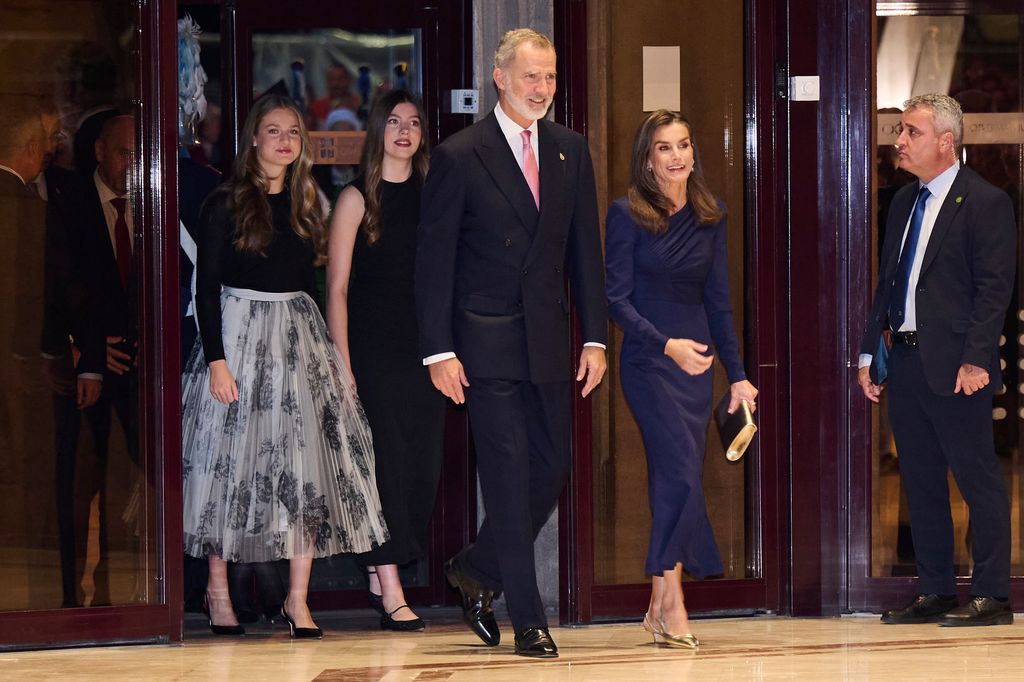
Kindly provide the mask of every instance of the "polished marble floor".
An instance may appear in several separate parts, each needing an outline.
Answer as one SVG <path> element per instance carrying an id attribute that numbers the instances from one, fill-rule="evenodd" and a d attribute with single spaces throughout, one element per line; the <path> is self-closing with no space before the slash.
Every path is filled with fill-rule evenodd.
<path id="1" fill-rule="evenodd" d="M 0 654 L 0 680 L 101 680 L 105 682 L 164 680 L 371 682 L 530 682 L 554 682 L 756 680 L 1024 680 L 1024 616 L 1013 626 L 955 629 L 933 626 L 883 626 L 875 616 L 811 619 L 761 617 L 695 620 L 695 631 L 703 642 L 698 652 L 655 647 L 636 623 L 553 629 L 562 654 L 558 660 L 534 661 L 513 656 L 510 642 L 493 649 L 482 646 L 461 624 L 451 609 L 428 609 L 423 613 L 432 623 L 425 634 L 384 633 L 367 629 L 374 621 L 369 611 L 364 617 L 320 615 L 327 636 L 321 641 L 291 642 L 285 629 L 268 624 L 249 628 L 249 635 L 241 639 L 212 638 L 195 617 L 189 616 L 185 644 L 107 647 Z"/>

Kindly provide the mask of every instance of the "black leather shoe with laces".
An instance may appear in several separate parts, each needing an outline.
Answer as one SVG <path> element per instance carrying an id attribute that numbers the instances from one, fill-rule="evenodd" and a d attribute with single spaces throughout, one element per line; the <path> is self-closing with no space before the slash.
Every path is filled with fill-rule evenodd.
<path id="1" fill-rule="evenodd" d="M 1013 612 L 1008 600 L 1001 600 L 989 597 L 975 596 L 965 604 L 949 611 L 939 620 L 939 624 L 946 627 L 965 626 L 1007 625 L 1013 624 Z"/>
<path id="2" fill-rule="evenodd" d="M 920 594 L 903 608 L 885 611 L 881 618 L 881 622 L 887 624 L 916 624 L 938 622 L 943 615 L 959 606 L 956 596 L 946 596 L 934 594 Z"/>

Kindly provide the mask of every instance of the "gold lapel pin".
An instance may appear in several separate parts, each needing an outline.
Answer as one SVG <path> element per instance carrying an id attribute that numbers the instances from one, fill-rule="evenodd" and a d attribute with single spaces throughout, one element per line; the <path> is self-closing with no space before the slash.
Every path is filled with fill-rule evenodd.
<path id="1" fill-rule="evenodd" d="M 559 157 L 561 161 L 565 161 L 565 157 L 564 153 L 559 152 Z"/>
<path id="2" fill-rule="evenodd" d="M 962 203 L 963 199 L 963 197 L 961 196 L 957 196 L 955 200 L 955 203 L 959 204 Z"/>

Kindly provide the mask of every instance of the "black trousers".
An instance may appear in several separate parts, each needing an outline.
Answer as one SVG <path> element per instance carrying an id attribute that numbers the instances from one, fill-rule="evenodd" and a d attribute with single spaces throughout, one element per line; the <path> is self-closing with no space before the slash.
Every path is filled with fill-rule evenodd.
<path id="1" fill-rule="evenodd" d="M 81 606 L 83 597 L 80 585 L 84 571 L 88 515 L 88 501 L 75 496 L 76 484 L 77 467 L 81 414 L 76 405 L 76 395 L 55 394 L 53 398 L 55 453 L 55 486 L 60 554 L 63 608 Z M 96 460 L 95 466 L 85 473 L 89 478 L 87 490 L 90 496 L 98 492 L 100 496 L 100 560 L 94 573 L 95 594 L 93 602 L 97 604 L 109 603 L 109 586 L 106 557 L 105 493 L 106 460 Z"/>
<path id="2" fill-rule="evenodd" d="M 361 566 L 402 565 L 425 557 L 428 549 L 428 525 L 434 508 L 441 466 L 446 399 L 431 383 L 427 369 L 418 362 L 389 362 L 384 354 L 374 354 L 354 343 L 350 345 L 358 393 L 372 431 L 375 462 L 376 484 L 390 539 L 378 548 L 356 556 Z"/>
<path id="3" fill-rule="evenodd" d="M 475 544 L 464 551 L 462 556 L 470 572 L 487 587 L 504 592 L 513 627 L 517 632 L 527 628 L 548 626 L 537 583 L 533 541 L 551 513 L 563 488 L 570 466 L 571 385 L 569 381 L 546 384 L 470 377 L 466 395 L 486 516 Z"/>
<path id="4" fill-rule="evenodd" d="M 901 480 L 906 493 L 921 593 L 956 594 L 953 526 L 949 503 L 948 472 L 952 471 L 955 481 L 969 508 L 972 533 L 972 557 L 974 562 L 971 595 L 1008 598 L 1010 577 L 1010 531 L 1009 502 L 1003 477 L 994 449 L 991 394 L 940 396 L 931 391 L 926 380 L 920 355 L 916 347 L 895 345 L 890 356 L 889 387 L 889 412 L 899 456 Z"/>

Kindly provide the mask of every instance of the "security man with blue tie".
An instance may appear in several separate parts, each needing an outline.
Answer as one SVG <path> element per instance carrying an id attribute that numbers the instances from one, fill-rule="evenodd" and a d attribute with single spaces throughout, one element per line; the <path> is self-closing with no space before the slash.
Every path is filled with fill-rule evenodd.
<path id="1" fill-rule="evenodd" d="M 1016 228 L 1011 198 L 960 163 L 964 118 L 959 103 L 946 95 L 916 95 L 904 104 L 897 146 L 900 167 L 919 178 L 899 191 L 891 204 L 873 306 L 862 342 L 858 379 L 866 397 L 877 404 L 884 382 L 890 387 L 889 414 L 899 456 L 901 480 L 907 497 L 918 575 L 918 594 L 906 607 L 885 611 L 881 622 L 892 624 L 937 622 L 944 626 L 1011 624 L 1014 619 L 1009 601 L 1010 565 L 1010 524 L 1008 495 L 993 443 L 992 396 L 1001 384 L 998 343 L 1014 282 L 1016 259 Z M 973 570 L 969 601 L 959 606 L 954 569 L 953 532 L 947 476 L 950 469 L 971 513 Z"/>

